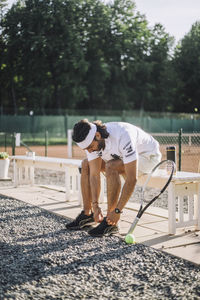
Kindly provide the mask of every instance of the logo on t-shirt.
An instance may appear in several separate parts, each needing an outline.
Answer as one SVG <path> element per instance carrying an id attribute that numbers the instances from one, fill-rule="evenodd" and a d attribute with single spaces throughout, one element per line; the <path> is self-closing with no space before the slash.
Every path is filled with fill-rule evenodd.
<path id="1" fill-rule="evenodd" d="M 129 153 L 133 151 L 132 146 L 131 144 L 130 146 L 126 148 L 127 153 Z"/>
<path id="2" fill-rule="evenodd" d="M 133 148 L 131 144 L 131 141 L 129 141 L 124 147 L 123 149 L 127 152 L 126 153 L 125 157 L 127 157 L 131 156 L 135 154 L 135 150 L 134 152 Z"/>

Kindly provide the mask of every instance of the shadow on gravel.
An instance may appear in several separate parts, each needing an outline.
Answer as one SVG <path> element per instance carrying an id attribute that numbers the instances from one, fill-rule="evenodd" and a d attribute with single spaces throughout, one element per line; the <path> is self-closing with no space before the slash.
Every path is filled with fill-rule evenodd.
<path id="1" fill-rule="evenodd" d="M 105 262 L 109 262 L 111 260 L 120 259 L 119 248 L 119 243 L 123 243 L 120 240 L 112 241 L 112 245 L 107 245 L 107 251 L 102 251 L 102 245 L 93 245 L 93 238 L 86 236 L 87 233 L 81 233 L 81 237 L 76 237 L 70 240 L 69 232 L 67 239 L 63 237 L 66 235 L 66 230 L 59 230 L 46 234 L 36 235 L 17 239 L 14 244 L 5 242 L 0 242 L 1 262 L 0 264 L 1 268 L 1 283 L 7 288 L 29 281 L 35 280 L 52 275 L 65 274 L 78 274 L 81 269 L 96 266 Z M 126 249 L 126 254 L 133 253 L 134 247 L 124 245 Z M 81 248 L 86 248 L 91 243 L 91 248 L 89 247 L 86 252 L 81 253 Z M 53 242 L 49 240 L 56 236 L 57 241 Z M 74 255 L 70 257 L 70 254 L 73 247 L 74 251 Z"/>
<path id="2" fill-rule="evenodd" d="M 116 246 L 116 250 L 110 249 L 108 244 L 108 251 L 101 253 L 102 247 L 97 241 L 92 238 L 85 232 L 70 232 L 64 229 L 64 224 L 69 221 L 65 218 L 59 217 L 37 207 L 30 206 L 24 203 L 14 199 L 5 199 L 7 202 L 5 206 L 1 208 L 1 216 L 0 220 L 1 236 L 0 248 L 1 258 L 0 264 L 1 276 L 0 283 L 7 289 L 12 286 L 18 285 L 28 281 L 37 280 L 50 275 L 74 273 L 78 272 L 80 267 L 96 265 L 103 262 L 112 259 L 119 258 L 119 238 L 114 244 L 112 241 L 112 248 Z M 14 202 L 18 204 L 12 209 Z M 131 252 L 131 246 L 127 252 Z"/>

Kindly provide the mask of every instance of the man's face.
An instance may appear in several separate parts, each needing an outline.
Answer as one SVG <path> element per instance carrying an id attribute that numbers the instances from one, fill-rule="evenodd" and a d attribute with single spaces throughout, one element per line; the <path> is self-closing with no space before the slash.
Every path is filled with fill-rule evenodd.
<path id="1" fill-rule="evenodd" d="M 86 150 L 91 153 L 92 152 L 96 151 L 100 151 L 100 150 L 105 148 L 105 140 L 101 138 L 101 136 L 99 132 L 97 132 L 95 136 L 95 138 L 92 142 L 85 150 Z"/>

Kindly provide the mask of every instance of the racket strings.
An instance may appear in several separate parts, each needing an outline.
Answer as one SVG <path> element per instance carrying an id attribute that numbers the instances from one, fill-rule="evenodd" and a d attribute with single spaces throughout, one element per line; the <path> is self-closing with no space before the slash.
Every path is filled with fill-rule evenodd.
<path id="1" fill-rule="evenodd" d="M 141 199 L 143 203 L 149 203 L 153 199 L 157 197 L 160 198 L 160 195 L 168 183 L 170 179 L 170 178 L 173 174 L 174 169 L 175 165 L 173 161 L 166 160 L 161 163 L 155 168 L 152 171 L 147 177 L 147 178 L 141 190 Z M 163 194 L 162 197 L 163 199 Z"/>
<path id="2" fill-rule="evenodd" d="M 141 189 L 140 190 L 141 194 L 140 201 L 141 201 L 139 210 L 127 234 L 131 234 L 134 230 L 139 220 L 142 216 L 145 211 L 152 205 L 157 202 L 158 197 L 162 195 L 163 196 L 165 192 L 166 192 L 174 173 L 174 169 L 175 165 L 174 162 L 167 160 L 160 162 L 152 171 L 147 177 L 147 178 L 142 185 Z M 156 184 L 154 187 L 154 194 L 152 194 L 152 189 L 149 188 L 153 186 L 156 182 Z M 143 207 L 144 202 L 149 202 L 144 206 Z"/>
<path id="3" fill-rule="evenodd" d="M 150 188 L 152 187 L 147 187 L 143 193 L 142 194 L 142 198 L 144 203 L 149 203 L 153 198 L 157 197 L 160 193 L 160 189 Z M 158 198 L 159 200 L 160 195 Z"/>

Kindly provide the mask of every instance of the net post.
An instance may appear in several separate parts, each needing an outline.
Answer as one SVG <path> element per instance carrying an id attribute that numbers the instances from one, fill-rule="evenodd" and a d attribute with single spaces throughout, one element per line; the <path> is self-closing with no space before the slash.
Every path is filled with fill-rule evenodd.
<path id="1" fill-rule="evenodd" d="M 5 152 L 7 152 L 7 133 L 5 133 L 5 140 L 4 138 L 5 146 Z"/>
<path id="2" fill-rule="evenodd" d="M 168 217 L 169 221 L 168 224 L 168 228 L 169 234 L 175 234 L 176 232 L 176 211 L 175 194 L 175 186 L 174 182 L 171 182 L 168 189 Z"/>
<path id="3" fill-rule="evenodd" d="M 15 133 L 13 133 L 12 138 L 12 155 L 15 156 Z"/>
<path id="4" fill-rule="evenodd" d="M 72 158 L 73 155 L 72 150 L 72 132 L 73 130 L 72 129 L 68 129 L 67 133 L 68 139 L 67 138 L 68 152 L 68 158 Z"/>
<path id="5" fill-rule="evenodd" d="M 48 155 L 48 132 L 46 129 L 45 134 L 45 157 L 49 156 Z"/>
<path id="6" fill-rule="evenodd" d="M 182 145 L 182 127 L 179 131 L 178 139 L 179 149 L 179 163 L 178 170 L 181 171 L 181 159 Z"/>

